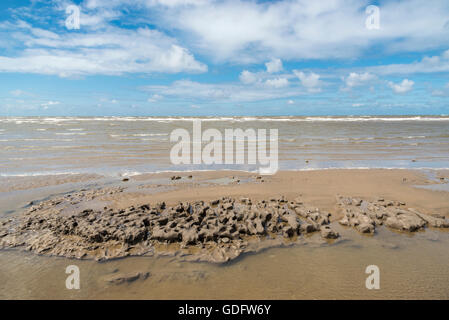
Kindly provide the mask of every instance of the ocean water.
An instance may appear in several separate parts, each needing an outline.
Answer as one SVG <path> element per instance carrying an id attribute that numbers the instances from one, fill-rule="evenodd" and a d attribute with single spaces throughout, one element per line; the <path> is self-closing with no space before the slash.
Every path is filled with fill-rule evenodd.
<path id="1" fill-rule="evenodd" d="M 51 175 L 71 173 L 95 173 L 110 176 L 125 176 L 151 172 L 195 170 L 215 170 L 226 169 L 252 171 L 258 170 L 258 165 L 239 164 L 217 165 L 173 165 L 170 160 L 170 151 L 176 142 L 170 142 L 170 132 L 181 127 L 192 133 L 193 118 L 202 120 L 202 130 L 213 128 L 224 134 L 224 129 L 268 129 L 278 129 L 279 170 L 307 170 L 333 168 L 412 168 L 449 169 L 449 116 L 355 117 L 206 117 L 202 118 L 180 117 L 16 117 L 0 118 L 0 177 Z"/>

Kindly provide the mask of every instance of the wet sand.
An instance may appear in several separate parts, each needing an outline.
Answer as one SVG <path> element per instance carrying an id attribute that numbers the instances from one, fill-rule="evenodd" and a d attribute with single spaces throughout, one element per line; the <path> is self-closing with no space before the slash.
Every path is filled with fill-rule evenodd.
<path id="1" fill-rule="evenodd" d="M 328 211 L 334 211 L 336 203 L 335 195 L 369 198 L 384 197 L 390 199 L 406 202 L 409 206 L 422 210 L 426 213 L 432 213 L 436 211 L 443 215 L 449 216 L 449 200 L 446 193 L 416 188 L 417 185 L 426 185 L 441 184 L 449 182 L 449 171 L 438 171 L 435 176 L 446 178 L 446 181 L 430 180 L 427 172 L 415 170 L 377 169 L 332 169 L 330 170 L 292 171 L 281 171 L 272 176 L 263 176 L 260 181 L 255 174 L 228 171 L 195 172 L 192 180 L 187 177 L 193 173 L 175 174 L 184 178 L 173 182 L 168 185 L 175 186 L 174 190 L 164 191 L 149 195 L 136 193 L 126 194 L 118 199 L 114 199 L 114 204 L 119 207 L 123 207 L 151 202 L 164 201 L 168 204 L 175 204 L 180 201 L 212 200 L 218 197 L 248 197 L 252 199 L 260 200 L 283 195 L 288 198 L 294 199 L 299 195 L 303 196 L 304 201 Z M 133 180 L 139 181 L 168 178 L 174 174 L 161 174 L 136 176 Z M 338 219 L 339 215 L 333 215 L 333 219 Z"/>
<path id="2" fill-rule="evenodd" d="M 412 232 L 398 232 L 383 226 L 376 229 L 376 235 L 364 235 L 351 228 L 340 226 L 336 221 L 343 217 L 337 204 L 336 195 L 372 200 L 380 197 L 403 202 L 423 213 L 449 216 L 449 198 L 447 192 L 431 190 L 415 186 L 445 185 L 449 177 L 448 171 L 435 172 L 434 176 L 422 171 L 399 170 L 353 170 L 289 171 L 259 178 L 253 174 L 233 171 L 176 173 L 182 179 L 172 180 L 173 173 L 143 175 L 132 177 L 127 181 L 107 179 L 108 187 L 124 187 L 123 192 L 103 195 L 76 205 L 71 209 L 78 210 L 100 201 L 116 209 L 163 201 L 174 206 L 180 201 L 208 201 L 223 197 L 246 197 L 257 200 L 281 196 L 291 199 L 301 196 L 306 203 L 332 213 L 331 226 L 341 235 L 338 242 L 310 241 L 280 248 L 272 248 L 253 254 L 244 254 L 232 261 L 220 265 L 180 261 L 179 257 L 132 257 L 104 262 L 40 256 L 14 249 L 0 251 L 0 290 L 2 298 L 147 298 L 155 299 L 198 298 L 271 298 L 275 299 L 326 298 L 332 299 L 383 298 L 449 299 L 449 278 L 447 249 L 449 233 L 441 229 L 428 228 L 424 231 Z M 75 264 L 80 267 L 82 280 L 81 291 L 65 290 L 65 266 Z M 104 277 L 113 273 L 150 272 L 149 278 L 117 285 L 105 282 Z M 366 278 L 365 267 L 371 264 L 377 264 L 381 271 L 381 290 L 366 290 L 364 282 Z M 54 189 L 36 183 L 37 188 L 29 188 L 25 199 L 19 199 L 21 203 L 50 198 L 57 193 Z M 91 188 L 104 188 L 105 181 L 96 179 L 83 182 L 85 186 L 70 183 L 58 185 L 62 193 L 78 191 L 87 185 Z M 21 208 L 3 216 L 13 217 L 21 214 Z M 309 240 L 319 239 L 319 234 L 311 234 Z"/>

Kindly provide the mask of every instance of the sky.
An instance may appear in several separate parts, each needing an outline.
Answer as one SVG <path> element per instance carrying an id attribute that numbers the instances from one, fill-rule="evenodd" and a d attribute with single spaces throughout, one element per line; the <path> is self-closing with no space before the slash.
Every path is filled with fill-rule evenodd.
<path id="1" fill-rule="evenodd" d="M 0 116 L 195 116 L 248 115 L 252 116 L 297 115 L 430 115 L 449 114 L 449 0 L 370 1 L 358 0 L 293 1 L 135 0 L 1 0 L 0 5 Z"/>

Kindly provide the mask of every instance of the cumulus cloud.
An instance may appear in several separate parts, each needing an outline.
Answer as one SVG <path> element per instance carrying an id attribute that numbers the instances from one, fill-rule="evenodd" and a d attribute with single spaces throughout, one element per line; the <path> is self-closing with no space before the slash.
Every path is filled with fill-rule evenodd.
<path id="1" fill-rule="evenodd" d="M 256 73 L 251 72 L 247 70 L 243 70 L 239 76 L 240 81 L 245 84 L 252 84 L 258 82 L 259 79 Z"/>
<path id="2" fill-rule="evenodd" d="M 203 5 L 207 4 L 209 0 L 146 0 L 146 4 L 150 6 L 153 5 L 160 5 L 170 7 L 182 6 Z"/>
<path id="3" fill-rule="evenodd" d="M 49 101 L 44 103 L 43 104 L 42 102 L 41 107 L 43 107 L 43 109 L 47 109 L 51 106 L 58 105 L 61 103 L 58 101 Z"/>
<path id="4" fill-rule="evenodd" d="M 307 74 L 301 71 L 295 70 L 294 69 L 294 74 L 298 77 L 302 85 L 311 93 L 320 92 L 321 90 L 322 80 L 321 82 L 320 77 L 318 74 L 311 72 Z"/>
<path id="5" fill-rule="evenodd" d="M 12 72 L 46 74 L 64 77 L 100 74 L 107 75 L 119 75 L 127 73 L 152 73 L 156 72 L 173 73 L 185 72 L 190 73 L 199 73 L 208 71 L 207 65 L 198 61 L 188 49 L 181 46 L 176 39 L 170 37 L 159 31 L 145 27 L 136 29 L 120 28 L 110 24 L 90 28 L 86 26 L 81 32 L 71 32 L 62 27 L 58 29 L 58 33 L 33 26 L 26 22 L 21 20 L 14 22 L 8 22 L 0 24 L 0 33 L 9 35 L 12 44 L 16 47 L 14 54 L 0 56 L 0 72 Z"/>
<path id="6" fill-rule="evenodd" d="M 399 64 L 392 64 L 380 66 L 373 67 L 369 67 L 368 70 L 372 72 L 384 75 L 399 74 L 429 73 L 444 72 L 449 72 L 449 50 L 445 50 L 441 55 L 427 57 L 426 56 L 420 60 L 411 63 Z"/>
<path id="7" fill-rule="evenodd" d="M 231 101 L 234 102 L 242 102 L 259 101 L 273 99 L 293 97 L 302 93 L 296 89 L 292 89 L 287 86 L 261 86 L 257 85 L 251 86 L 242 86 L 238 84 L 229 83 L 221 84 L 201 83 L 189 80 L 178 80 L 169 85 L 150 85 L 142 87 L 142 90 L 152 93 L 160 94 L 166 97 L 193 100 L 215 102 Z"/>
<path id="8" fill-rule="evenodd" d="M 266 85 L 270 87 L 279 88 L 285 87 L 289 85 L 289 83 L 288 79 L 284 78 L 275 78 L 273 79 L 267 79 L 265 82 Z"/>
<path id="9" fill-rule="evenodd" d="M 163 10 L 159 12 L 155 23 L 161 26 L 170 27 L 192 41 L 195 49 L 217 60 L 233 61 L 241 63 L 254 62 L 261 62 L 271 57 L 277 57 L 281 59 L 307 59 L 352 58 L 359 57 L 372 48 L 384 52 L 411 52 L 447 48 L 449 44 L 447 33 L 447 19 L 449 11 L 446 0 L 434 0 L 431 6 L 420 0 L 382 2 L 380 6 L 381 18 L 379 30 L 370 30 L 365 27 L 367 1 L 353 0 L 313 1 L 306 0 L 265 2 L 252 1 L 230 0 L 228 1 L 212 1 L 194 6 L 178 6 L 176 10 Z"/>
<path id="10" fill-rule="evenodd" d="M 162 96 L 158 94 L 154 94 L 146 101 L 151 102 L 155 102 L 160 100 L 163 99 L 163 96 Z"/>
<path id="11" fill-rule="evenodd" d="M 362 73 L 351 72 L 347 77 L 343 78 L 344 81 L 348 89 L 349 88 L 365 85 L 376 79 L 376 76 L 368 72 Z"/>
<path id="12" fill-rule="evenodd" d="M 403 94 L 408 92 L 412 90 L 414 83 L 412 80 L 404 79 L 403 81 L 397 84 L 390 81 L 388 84 L 393 91 L 398 94 Z"/>
<path id="13" fill-rule="evenodd" d="M 282 61 L 281 60 L 276 58 L 277 59 L 273 59 L 268 62 L 265 63 L 266 69 L 268 73 L 274 73 L 282 71 L 283 69 Z"/>

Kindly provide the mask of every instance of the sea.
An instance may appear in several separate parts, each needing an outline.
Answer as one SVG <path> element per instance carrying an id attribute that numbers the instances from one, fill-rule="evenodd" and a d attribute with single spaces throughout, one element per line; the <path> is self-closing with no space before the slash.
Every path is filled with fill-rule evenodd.
<path id="1" fill-rule="evenodd" d="M 258 164 L 248 164 L 246 160 L 243 164 L 173 164 L 169 153 L 177 142 L 170 141 L 170 134 L 177 129 L 184 129 L 192 133 L 194 120 L 201 120 L 202 133 L 208 129 L 217 129 L 224 136 L 225 129 L 255 129 L 266 129 L 269 137 L 269 129 L 278 129 L 278 158 L 280 170 L 309 170 L 351 168 L 449 169 L 449 116 L 366 116 L 302 117 L 289 116 L 271 117 L 4 117 L 0 118 L 0 177 L 30 176 L 72 174 L 100 174 L 106 176 L 131 176 L 146 173 L 170 171 L 227 170 L 257 171 Z"/>

